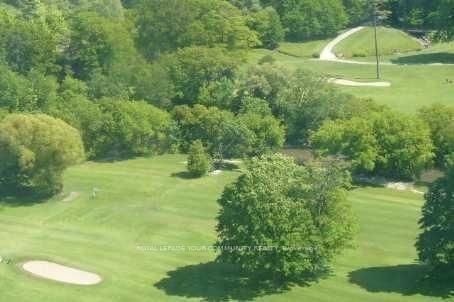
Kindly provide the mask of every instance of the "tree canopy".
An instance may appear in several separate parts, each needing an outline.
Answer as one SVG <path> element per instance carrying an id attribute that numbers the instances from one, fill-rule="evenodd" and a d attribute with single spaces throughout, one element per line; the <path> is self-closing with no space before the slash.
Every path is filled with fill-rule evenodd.
<path id="1" fill-rule="evenodd" d="M 363 117 L 356 117 L 351 119 L 330 121 L 325 122 L 321 128 L 310 137 L 313 145 L 322 154 L 342 155 L 352 161 L 353 168 L 358 172 L 372 171 L 377 174 L 393 178 L 404 179 L 412 179 L 420 175 L 423 170 L 432 164 L 434 147 L 431 138 L 429 129 L 425 123 L 420 119 L 402 115 L 387 110 L 370 114 Z"/>
<path id="2" fill-rule="evenodd" d="M 420 260 L 433 266 L 438 269 L 447 269 L 452 270 L 454 266 L 454 239 L 452 235 L 454 232 L 454 178 L 454 162 L 451 162 L 446 175 L 440 179 L 435 181 L 430 187 L 428 192 L 425 196 L 426 201 L 423 207 L 422 213 L 422 217 L 419 223 L 422 231 L 418 238 L 416 245 Z"/>
<path id="3" fill-rule="evenodd" d="M 246 272 L 256 274 L 267 273 L 267 278 L 284 277 L 286 281 L 297 280 L 308 274 L 323 272 L 332 259 L 349 245 L 355 232 L 356 224 L 349 204 L 346 199 L 346 188 L 349 182 L 348 174 L 341 168 L 334 164 L 309 166 L 298 166 L 290 159 L 281 155 L 270 155 L 260 158 L 254 158 L 248 163 L 246 171 L 235 183 L 227 186 L 218 202 L 221 206 L 217 224 L 218 240 L 216 245 L 221 252 L 218 261 L 237 264 Z"/>
<path id="4" fill-rule="evenodd" d="M 29 193 L 44 195 L 54 194 L 62 189 L 62 174 L 66 168 L 83 160 L 84 156 L 83 145 L 78 131 L 60 120 L 44 115 L 11 114 L 5 117 L 0 123 L 0 186 L 2 192 Z"/>

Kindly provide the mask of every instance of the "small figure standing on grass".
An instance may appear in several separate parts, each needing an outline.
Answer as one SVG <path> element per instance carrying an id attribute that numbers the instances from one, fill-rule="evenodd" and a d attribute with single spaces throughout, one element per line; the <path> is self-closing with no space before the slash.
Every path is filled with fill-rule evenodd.
<path id="1" fill-rule="evenodd" d="M 96 199 L 97 195 L 97 194 L 100 190 L 97 188 L 93 188 L 92 192 L 91 199 Z"/>

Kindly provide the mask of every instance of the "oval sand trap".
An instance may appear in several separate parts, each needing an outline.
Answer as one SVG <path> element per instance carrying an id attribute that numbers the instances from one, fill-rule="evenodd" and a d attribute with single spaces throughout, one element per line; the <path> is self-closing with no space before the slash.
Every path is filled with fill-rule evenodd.
<path id="1" fill-rule="evenodd" d="M 94 285 L 100 283 L 102 280 L 100 276 L 96 274 L 79 270 L 74 268 L 69 267 L 46 261 L 30 261 L 23 264 L 22 267 L 24 270 L 36 276 L 56 281 L 70 284 L 81 285 Z"/>
<path id="2" fill-rule="evenodd" d="M 328 82 L 333 83 L 339 85 L 347 86 L 360 87 L 390 87 L 392 83 L 388 82 L 359 82 L 348 80 L 331 78 L 333 79 L 328 79 Z"/>

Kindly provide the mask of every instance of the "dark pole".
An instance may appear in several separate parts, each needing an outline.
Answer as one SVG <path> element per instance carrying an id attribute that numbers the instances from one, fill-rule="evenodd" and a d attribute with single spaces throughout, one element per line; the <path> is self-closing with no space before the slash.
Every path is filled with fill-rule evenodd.
<path id="1" fill-rule="evenodd" d="M 377 28 L 377 4 L 375 4 L 374 7 L 374 34 L 375 44 L 376 62 L 376 73 L 377 79 L 380 79 L 380 70 L 379 51 L 378 47 Z"/>

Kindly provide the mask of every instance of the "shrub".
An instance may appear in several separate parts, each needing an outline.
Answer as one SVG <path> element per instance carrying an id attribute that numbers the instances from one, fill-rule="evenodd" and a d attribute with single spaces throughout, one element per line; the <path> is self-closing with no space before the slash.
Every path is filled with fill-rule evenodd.
<path id="1" fill-rule="evenodd" d="M 29 193 L 41 195 L 52 195 L 62 190 L 62 174 L 66 168 L 83 160 L 84 154 L 82 141 L 79 132 L 64 122 L 46 115 L 11 114 L 4 118 L 0 125 L 0 188 L 3 192 L 8 191 L 14 191 L 14 193 Z"/>
<path id="2" fill-rule="evenodd" d="M 188 161 L 187 166 L 188 170 L 192 176 L 196 177 L 200 177 L 206 174 L 210 170 L 212 165 L 210 156 L 207 153 L 201 141 L 197 140 L 191 144 L 188 157 Z"/>

